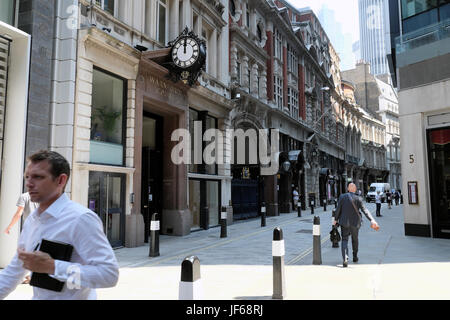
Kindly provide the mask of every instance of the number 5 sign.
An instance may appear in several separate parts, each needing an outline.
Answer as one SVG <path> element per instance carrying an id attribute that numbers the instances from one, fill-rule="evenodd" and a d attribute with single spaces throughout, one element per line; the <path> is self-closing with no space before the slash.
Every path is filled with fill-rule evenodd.
<path id="1" fill-rule="evenodd" d="M 409 156 L 409 163 L 411 164 L 415 163 L 415 159 L 413 154 L 412 154 L 410 155 Z"/>

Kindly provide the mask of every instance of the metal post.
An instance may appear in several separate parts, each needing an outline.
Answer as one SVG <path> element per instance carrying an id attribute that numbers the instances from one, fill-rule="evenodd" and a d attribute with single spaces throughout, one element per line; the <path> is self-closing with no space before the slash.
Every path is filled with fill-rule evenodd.
<path id="1" fill-rule="evenodd" d="M 316 265 L 321 265 L 322 263 L 321 252 L 321 248 L 320 227 L 320 218 L 317 216 L 314 217 L 313 230 L 313 264 Z"/>
<path id="2" fill-rule="evenodd" d="M 195 256 L 191 256 L 184 259 L 181 266 L 181 279 L 179 287 L 179 300 L 203 300 L 203 287 L 201 282 L 200 271 L 200 260 Z"/>
<path id="3" fill-rule="evenodd" d="M 313 198 L 310 202 L 311 210 L 311 215 L 314 215 L 314 202 Z"/>
<path id="4" fill-rule="evenodd" d="M 326 206 L 327 202 L 327 201 L 325 198 L 323 201 L 324 212 L 326 212 L 327 208 Z"/>
<path id="5" fill-rule="evenodd" d="M 281 228 L 278 227 L 274 229 L 273 236 L 272 248 L 273 264 L 273 299 L 285 299 L 286 295 L 285 274 L 284 265 L 285 247 L 283 237 L 283 233 Z"/>
<path id="6" fill-rule="evenodd" d="M 301 217 L 301 203 L 299 202 L 297 203 L 298 217 Z"/>
<path id="7" fill-rule="evenodd" d="M 221 221 L 220 219 L 221 227 L 221 233 L 220 238 L 226 238 L 227 236 L 227 210 L 225 206 L 222 206 L 221 211 Z"/>
<path id="8" fill-rule="evenodd" d="M 150 251 L 149 256 L 151 257 L 155 257 L 160 256 L 159 249 L 159 237 L 160 223 L 157 219 L 156 217 L 157 213 L 153 213 L 151 221 L 150 234 L 151 240 L 150 247 Z"/>
<path id="9" fill-rule="evenodd" d="M 266 227 L 266 209 L 265 202 L 262 202 L 261 207 L 261 227 Z"/>

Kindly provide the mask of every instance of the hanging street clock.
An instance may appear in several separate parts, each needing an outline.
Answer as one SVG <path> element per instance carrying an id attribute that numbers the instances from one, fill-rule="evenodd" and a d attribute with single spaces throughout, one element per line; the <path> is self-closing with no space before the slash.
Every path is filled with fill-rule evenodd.
<path id="1" fill-rule="evenodd" d="M 171 60 L 169 67 L 169 77 L 176 82 L 180 80 L 189 85 L 193 86 L 202 72 L 205 71 L 206 61 L 206 42 L 200 38 L 186 27 L 180 35 L 174 40 L 167 45 L 171 48 L 170 54 Z"/>

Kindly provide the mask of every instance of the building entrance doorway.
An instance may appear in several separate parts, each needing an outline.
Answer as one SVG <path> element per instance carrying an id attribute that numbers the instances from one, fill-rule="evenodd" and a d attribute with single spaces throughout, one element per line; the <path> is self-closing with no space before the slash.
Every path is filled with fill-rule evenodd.
<path id="1" fill-rule="evenodd" d="M 116 248 L 124 246 L 125 222 L 125 174 L 117 173 L 91 171 L 89 174 L 89 189 L 88 194 L 89 200 L 88 205 L 91 210 L 97 213 L 102 221 L 104 231 L 112 247 Z"/>
<path id="2" fill-rule="evenodd" d="M 156 115 L 144 112 L 143 122 L 142 143 L 142 152 L 141 209 L 144 219 L 145 230 L 144 231 L 144 241 L 148 244 L 151 218 L 154 213 L 157 213 L 157 219 L 162 221 L 163 199 L 163 194 L 162 190 L 163 186 L 163 118 Z"/>
<path id="3" fill-rule="evenodd" d="M 429 159 L 430 181 L 431 202 L 433 230 L 433 237 L 450 239 L 450 127 L 437 129 L 428 130 L 428 145 Z"/>

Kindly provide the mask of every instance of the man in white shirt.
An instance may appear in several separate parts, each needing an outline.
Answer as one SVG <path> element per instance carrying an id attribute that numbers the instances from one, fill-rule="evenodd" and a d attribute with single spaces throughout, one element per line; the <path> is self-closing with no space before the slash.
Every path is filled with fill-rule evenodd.
<path id="1" fill-rule="evenodd" d="M 381 212 L 381 207 L 382 199 L 380 193 L 380 191 L 377 191 L 377 194 L 375 195 L 376 209 L 376 216 L 378 217 L 382 217 Z"/>
<path id="2" fill-rule="evenodd" d="M 28 192 L 25 193 L 21 194 L 21 195 L 17 201 L 16 206 L 17 206 L 17 210 L 12 219 L 10 223 L 5 231 L 6 234 L 10 234 L 10 232 L 13 226 L 22 218 L 22 227 L 27 217 L 40 205 L 30 200 L 30 196 Z"/>
<path id="3" fill-rule="evenodd" d="M 57 292 L 33 286 L 33 299 L 43 300 L 58 299 L 66 300 L 73 299 L 96 299 L 95 288 L 105 288 L 115 286 L 118 280 L 119 268 L 113 251 L 103 231 L 101 220 L 94 212 L 70 200 L 64 192 L 66 184 L 70 175 L 70 167 L 66 159 L 56 152 L 46 151 L 39 151 L 28 158 L 28 163 L 25 173 L 26 186 L 30 195 L 31 201 L 39 203 L 39 207 L 33 211 L 25 223 L 19 239 L 18 252 L 7 267 L 0 274 L 0 300 L 4 298 L 13 291 L 22 280 L 27 271 L 45 273 L 58 280 L 66 283 L 62 291 Z M 46 253 L 35 250 L 43 239 L 67 243 L 73 245 L 73 252 L 70 262 L 55 260 Z"/>

